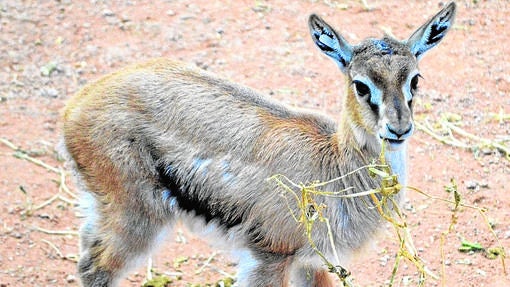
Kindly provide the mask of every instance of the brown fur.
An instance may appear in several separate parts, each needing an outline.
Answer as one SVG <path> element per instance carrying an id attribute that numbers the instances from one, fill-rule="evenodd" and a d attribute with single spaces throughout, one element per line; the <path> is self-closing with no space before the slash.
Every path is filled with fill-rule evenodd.
<path id="1" fill-rule="evenodd" d="M 331 280 L 329 273 L 323 270 L 321 270 L 315 272 L 314 283 L 313 287 L 334 287 L 335 285 Z"/>

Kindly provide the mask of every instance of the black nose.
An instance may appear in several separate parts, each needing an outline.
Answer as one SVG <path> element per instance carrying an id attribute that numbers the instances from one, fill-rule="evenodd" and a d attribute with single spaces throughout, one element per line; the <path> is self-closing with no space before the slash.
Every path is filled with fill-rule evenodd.
<path id="1" fill-rule="evenodd" d="M 388 131 L 395 135 L 398 139 L 399 139 L 411 132 L 412 128 L 412 124 L 409 124 L 407 128 L 400 128 L 398 129 L 394 128 L 389 124 L 387 124 L 387 127 Z"/>

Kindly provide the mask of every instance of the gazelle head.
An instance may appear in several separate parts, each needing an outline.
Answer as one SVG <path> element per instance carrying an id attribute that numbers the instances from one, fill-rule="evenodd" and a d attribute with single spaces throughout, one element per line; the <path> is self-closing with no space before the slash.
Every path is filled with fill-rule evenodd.
<path id="1" fill-rule="evenodd" d="M 316 15 L 311 15 L 309 19 L 309 28 L 314 41 L 321 51 L 333 59 L 338 65 L 347 78 L 348 88 L 345 113 L 357 139 L 360 144 L 366 144 L 369 136 L 375 137 L 379 143 L 386 140 L 392 148 L 397 148 L 412 135 L 414 128 L 412 108 L 413 104 L 413 98 L 416 94 L 420 75 L 418 69 L 418 62 L 425 52 L 437 45 L 443 38 L 451 27 L 455 16 L 455 3 L 451 2 L 416 31 L 406 40 L 400 41 L 387 36 L 381 39 L 367 39 L 357 45 L 351 45 L 339 34 L 323 20 Z"/>

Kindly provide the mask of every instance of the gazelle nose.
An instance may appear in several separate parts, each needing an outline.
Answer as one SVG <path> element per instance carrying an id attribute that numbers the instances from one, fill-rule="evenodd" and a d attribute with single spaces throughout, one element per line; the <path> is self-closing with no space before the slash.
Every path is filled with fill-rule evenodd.
<path id="1" fill-rule="evenodd" d="M 397 139 L 403 139 L 407 137 L 412 133 L 413 129 L 413 124 L 411 123 L 405 128 L 395 128 L 393 127 L 389 124 L 387 124 L 387 130 L 391 133 L 396 136 Z"/>

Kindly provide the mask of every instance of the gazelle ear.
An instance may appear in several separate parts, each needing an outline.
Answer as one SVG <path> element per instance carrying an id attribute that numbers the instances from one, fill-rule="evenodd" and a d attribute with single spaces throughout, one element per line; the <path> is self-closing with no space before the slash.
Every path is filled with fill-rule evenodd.
<path id="1" fill-rule="evenodd" d="M 426 23 L 414 32 L 407 41 L 407 44 L 412 52 L 418 60 L 427 51 L 435 46 L 442 40 L 453 24 L 456 10 L 456 5 L 454 2 L 450 2 L 440 11 Z"/>
<path id="2" fill-rule="evenodd" d="M 327 55 L 336 61 L 343 73 L 350 62 L 352 57 L 352 48 L 343 37 L 335 32 L 333 28 L 328 25 L 325 21 L 313 13 L 309 18 L 309 27 L 312 38 L 320 50 Z"/>

